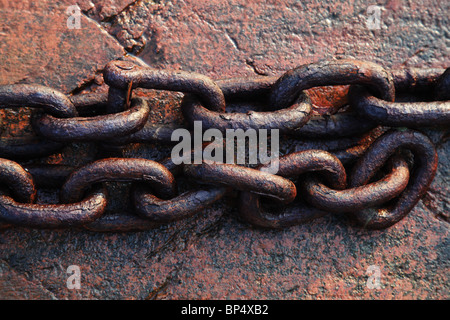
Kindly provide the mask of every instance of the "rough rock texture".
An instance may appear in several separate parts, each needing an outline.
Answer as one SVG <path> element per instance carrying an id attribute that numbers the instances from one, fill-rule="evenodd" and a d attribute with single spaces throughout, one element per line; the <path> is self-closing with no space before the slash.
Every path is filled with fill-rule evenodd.
<path id="1" fill-rule="evenodd" d="M 16 228 L 0 232 L 0 298 L 85 299 L 286 299 L 446 299 L 450 298 L 449 277 L 449 150 L 448 131 L 427 131 L 437 145 L 440 159 L 438 173 L 427 195 L 406 218 L 393 227 L 382 231 L 366 231 L 358 228 L 342 216 L 328 216 L 308 224 L 279 231 L 266 231 L 252 228 L 237 219 L 234 198 L 228 197 L 193 218 L 146 232 L 123 234 L 102 234 L 72 230 L 53 231 Z M 23 1 L 19 3 L 0 0 L 0 83 L 35 83 L 49 85 L 68 93 L 83 90 L 105 90 L 100 73 L 107 61 L 131 52 L 152 66 L 200 72 L 216 79 L 252 75 L 278 75 L 299 64 L 337 57 L 357 58 L 377 62 L 388 68 L 404 65 L 422 67 L 449 67 L 449 1 L 379 1 L 382 10 L 380 31 L 366 28 L 367 4 L 362 1 L 270 1 L 248 0 L 218 1 L 177 1 L 120 0 L 78 1 L 82 12 L 81 29 L 68 30 L 66 8 L 76 1 Z M 152 122 L 166 122 L 179 118 L 180 93 L 142 92 L 153 105 Z M 81 164 L 93 159 L 95 152 L 91 144 L 73 144 L 61 154 L 40 161 Z M 6 133 L 20 134 L 27 112 L 7 112 L 3 122 Z M 81 290 L 69 290 L 66 285 L 69 265 L 78 265 L 81 270 Z M 151 159 L 161 159 L 170 149 L 135 148 L 127 151 L 127 155 L 138 155 Z M 369 289 L 366 284 L 369 276 L 367 269 L 374 264 L 381 270 L 381 289 Z M 40 197 L 47 200 L 53 196 L 42 191 Z M 126 203 L 115 203 L 126 209 Z"/>

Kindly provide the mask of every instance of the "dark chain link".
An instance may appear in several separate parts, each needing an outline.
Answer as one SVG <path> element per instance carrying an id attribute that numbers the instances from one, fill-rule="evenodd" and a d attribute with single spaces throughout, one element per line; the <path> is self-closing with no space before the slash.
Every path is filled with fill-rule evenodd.
<path id="1" fill-rule="evenodd" d="M 330 213 L 347 213 L 362 227 L 374 229 L 387 228 L 404 218 L 424 195 L 435 176 L 438 160 L 434 145 L 425 134 L 416 130 L 425 127 L 449 128 L 450 119 L 450 95 L 450 69 L 400 69 L 390 72 L 375 63 L 353 60 L 333 60 L 303 65 L 289 71 L 279 78 L 269 77 L 228 79 L 214 81 L 203 75 L 179 71 L 159 70 L 129 61 L 112 61 L 104 68 L 104 79 L 109 88 L 109 93 L 92 93 L 69 96 L 45 86 L 16 84 L 0 86 L 0 108 L 25 107 L 42 109 L 31 120 L 35 136 L 0 138 L 0 228 L 15 226 L 43 228 L 82 228 L 94 231 L 126 231 L 147 230 L 166 223 L 188 218 L 226 196 L 238 193 L 238 216 L 252 225 L 268 228 L 283 228 L 306 222 Z M 200 121 L 204 130 L 211 128 L 224 132 L 228 129 L 274 129 L 296 141 L 296 151 L 272 160 L 277 161 L 279 168 L 275 175 L 266 171 L 268 164 L 254 168 L 226 163 L 175 164 L 169 157 L 158 162 L 139 158 L 102 158 L 78 168 L 62 165 L 20 164 L 14 161 L 30 160 L 55 154 L 70 142 L 101 142 L 103 146 L 122 148 L 131 143 L 171 144 L 172 131 L 181 128 L 192 130 L 195 121 Z M 151 107 L 143 98 L 130 98 L 135 88 L 177 91 L 185 94 L 180 106 L 186 122 L 184 126 L 153 124 L 149 119 Z M 307 89 L 330 85 L 350 85 L 347 110 L 330 115 L 314 115 Z M 130 214 L 105 213 L 109 199 L 104 182 L 131 182 L 130 203 L 134 212 Z M 35 204 L 37 188 L 60 188 L 60 202 L 56 204 Z M 396 96 L 401 91 L 411 95 L 428 94 L 427 100 L 419 102 L 399 102 Z M 177 181 L 182 178 L 192 182 L 189 190 L 178 194 Z M 230 102 L 238 103 L 247 111 L 243 113 L 225 111 Z M 264 111 L 251 110 L 257 100 Z"/>

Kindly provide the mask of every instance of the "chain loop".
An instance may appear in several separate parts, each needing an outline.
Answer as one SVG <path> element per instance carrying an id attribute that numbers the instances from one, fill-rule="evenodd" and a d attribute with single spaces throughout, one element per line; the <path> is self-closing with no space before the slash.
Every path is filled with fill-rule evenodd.
<path id="1" fill-rule="evenodd" d="M 306 192 L 304 194 L 308 203 L 319 209 L 329 212 L 347 212 L 358 211 L 370 207 L 383 204 L 399 195 L 406 187 L 409 181 L 409 171 L 407 162 L 399 156 L 390 163 L 391 172 L 379 181 L 356 187 L 343 190 L 335 190 L 326 186 L 315 176 L 310 176 L 301 183 Z"/>
<path id="2" fill-rule="evenodd" d="M 175 196 L 175 178 L 165 167 L 155 161 L 143 159 L 119 158 L 109 158 L 96 161 L 81 168 L 73 172 L 62 187 L 60 196 L 62 203 L 67 203 L 79 201 L 88 187 L 95 183 L 110 181 L 140 181 L 145 182 L 152 186 L 158 194 L 165 198 L 169 198 Z"/>
<path id="3" fill-rule="evenodd" d="M 39 228 L 67 228 L 81 226 L 97 219 L 102 216 L 105 210 L 107 201 L 105 191 L 98 189 L 90 192 L 86 198 L 76 203 L 68 204 L 35 204 L 19 203 L 15 201 L 10 197 L 4 195 L 0 195 L 0 219 L 6 222 L 17 226 L 21 226 Z"/>
<path id="4" fill-rule="evenodd" d="M 421 126 L 437 126 L 439 125 L 446 126 L 450 124 L 450 101 L 414 102 L 391 102 L 382 100 L 370 95 L 370 94 L 364 87 L 350 87 L 349 93 L 349 97 L 351 105 L 360 115 L 380 124 L 397 127 L 400 126 L 416 127 Z"/>
<path id="5" fill-rule="evenodd" d="M 365 209 L 354 213 L 355 217 L 360 224 L 366 228 L 375 229 L 387 228 L 404 218 L 417 203 L 427 190 L 435 175 L 438 163 L 438 157 L 434 146 L 427 136 L 419 132 L 411 130 L 403 131 L 397 131 L 393 130 L 384 134 L 371 145 L 367 151 L 358 161 L 355 165 L 350 176 L 350 187 L 357 187 L 368 183 L 378 170 L 394 152 L 400 148 L 405 148 L 413 152 L 415 167 L 411 175 L 408 185 L 392 206 L 375 209 Z"/>
<path id="6" fill-rule="evenodd" d="M 65 94 L 54 89 L 47 87 L 38 85 L 16 84 L 11 85 L 4 85 L 0 86 L 0 108 L 22 107 L 41 108 L 47 113 L 60 118 L 74 117 L 78 115 L 76 108 Z"/>
<path id="7" fill-rule="evenodd" d="M 203 102 L 212 110 L 221 111 L 225 111 L 225 99 L 223 94 L 218 85 L 209 78 L 200 74 L 181 71 L 158 70 L 148 67 L 139 66 L 130 61 L 112 61 L 105 66 L 104 73 L 104 78 L 106 83 L 112 87 L 124 90 L 128 89 L 130 82 L 133 88 L 143 88 L 187 92 L 198 95 Z"/>
<path id="8" fill-rule="evenodd" d="M 303 126 L 310 119 L 311 111 L 311 100 L 306 94 L 302 94 L 298 98 L 290 107 L 283 109 L 270 112 L 261 112 L 249 111 L 245 113 L 228 113 L 211 111 L 201 105 L 200 101 L 193 96 L 186 95 L 182 103 L 182 107 L 183 115 L 192 128 L 195 121 L 201 121 L 202 125 L 205 129 L 214 128 L 224 132 L 228 129 L 268 129 L 277 129 L 282 133 L 289 133 Z"/>
<path id="9" fill-rule="evenodd" d="M 109 91 L 67 96 L 46 86 L 18 84 L 0 86 L 0 108 L 27 107 L 44 109 L 30 121 L 37 136 L 1 137 L 0 145 L 0 229 L 15 226 L 43 228 L 80 228 L 93 231 L 110 232 L 141 231 L 190 217 L 238 189 L 238 215 L 248 223 L 261 227 L 282 228 L 312 220 L 332 212 L 347 212 L 364 228 L 377 229 L 390 227 L 405 217 L 425 193 L 435 176 L 438 160 L 434 145 L 423 133 L 405 128 L 394 130 L 388 127 L 446 127 L 450 122 L 449 69 L 422 69 L 406 68 L 389 71 L 374 63 L 349 59 L 325 61 L 303 65 L 288 71 L 280 77 L 237 78 L 214 81 L 200 74 L 181 71 L 159 70 L 130 61 L 110 61 L 102 72 Z M 201 121 L 203 129 L 213 128 L 223 132 L 232 129 L 277 129 L 296 141 L 287 148 L 296 150 L 257 168 L 208 161 L 200 164 L 176 164 L 170 157 L 159 162 L 137 158 L 122 158 L 121 150 L 131 143 L 172 143 L 172 133 L 177 129 L 191 128 L 195 121 Z M 120 155 L 115 158 L 103 158 L 78 168 L 62 164 L 48 165 L 28 161 L 25 167 L 9 159 L 30 159 L 52 155 L 52 160 L 68 142 L 100 142 L 100 146 L 114 148 Z M 177 91 L 185 93 L 181 107 L 186 123 L 181 126 L 156 124 L 148 119 L 151 107 L 141 98 L 130 99 L 135 88 Z M 349 107 L 336 113 L 343 103 L 332 107 L 334 114 L 313 115 L 312 104 L 305 90 L 328 85 L 351 85 L 343 101 L 349 101 Z M 107 213 L 108 197 L 100 182 L 131 182 L 132 211 Z M 36 184 L 40 188 L 61 188 L 60 201 L 56 204 L 36 203 Z M 202 184 L 177 195 L 175 176 Z M 230 112 L 232 102 L 246 109 L 253 108 L 255 102 L 264 107 L 261 112 L 249 111 L 245 113 Z M 396 93 L 414 93 L 413 102 L 396 102 Z M 411 151 L 414 157 L 412 170 L 408 168 L 404 150 Z M 378 172 L 383 168 L 389 171 L 380 178 Z M 190 153 L 196 160 L 198 155 L 195 147 Z M 345 166 L 351 172 L 348 186 Z M 275 162 L 279 170 L 271 174 Z"/>
<path id="10" fill-rule="evenodd" d="M 263 204 L 259 195 L 252 192 L 244 191 L 239 196 L 238 209 L 241 217 L 249 223 L 260 227 L 271 228 L 281 228 L 303 223 L 320 217 L 326 214 L 325 211 L 312 207 L 304 203 L 295 202 L 282 208 L 270 208 L 273 210 L 267 210 Z M 342 164 L 336 157 L 329 153 L 321 150 L 309 150 L 289 154 L 278 159 L 279 163 L 279 170 L 277 174 L 284 177 L 294 177 L 307 172 L 318 171 L 322 174 L 329 184 L 338 189 L 343 189 L 346 185 L 346 173 Z M 263 170 L 265 166 L 260 166 L 259 170 Z"/>
<path id="11" fill-rule="evenodd" d="M 270 100 L 271 105 L 276 109 L 286 108 L 298 95 L 301 91 L 319 86 L 334 85 L 362 84 L 369 87 L 382 99 L 389 101 L 394 101 L 395 95 L 395 89 L 392 75 L 387 71 L 377 64 L 370 62 L 343 59 L 339 60 L 324 61 L 303 65 L 288 71 L 276 82 L 272 89 Z"/>
<path id="12" fill-rule="evenodd" d="M 185 175 L 202 183 L 217 185 L 223 185 L 232 187 L 238 190 L 247 190 L 265 196 L 283 203 L 288 203 L 294 200 L 297 193 L 295 185 L 290 181 L 285 178 L 251 168 L 230 164 L 226 164 L 208 163 L 204 162 L 201 164 L 195 164 L 184 166 L 183 171 Z"/>
<path id="13" fill-rule="evenodd" d="M 35 201 L 36 195 L 36 190 L 33 179 L 30 173 L 27 172 L 22 166 L 15 162 L 7 159 L 0 158 L 0 187 L 3 188 L 5 187 L 11 191 L 15 199 L 19 201 L 27 203 L 31 203 Z"/>
<path id="14" fill-rule="evenodd" d="M 131 108 L 125 111 L 118 113 L 100 116 L 88 117 L 81 117 L 62 119 L 56 118 L 50 115 L 45 115 L 34 120 L 32 124 L 35 131 L 40 135 L 59 142 L 88 141 L 93 141 L 104 140 L 129 134 L 137 131 L 144 126 L 148 118 L 150 110 L 146 101 L 140 98 L 136 98 L 131 100 Z"/>

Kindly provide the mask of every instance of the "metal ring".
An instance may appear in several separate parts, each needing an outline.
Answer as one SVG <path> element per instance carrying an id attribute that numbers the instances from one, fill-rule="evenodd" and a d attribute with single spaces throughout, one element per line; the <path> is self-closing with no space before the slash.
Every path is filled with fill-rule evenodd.
<path id="1" fill-rule="evenodd" d="M 284 108 L 290 105 L 298 96 L 302 91 L 316 86 L 337 85 L 362 84 L 372 88 L 379 97 L 388 101 L 394 101 L 395 95 L 395 89 L 392 75 L 379 65 L 371 62 L 343 59 L 345 60 L 334 60 L 302 65 L 285 73 L 274 85 L 270 97 L 270 103 L 276 109 Z"/>
<path id="2" fill-rule="evenodd" d="M 363 117 L 384 125 L 391 126 L 408 126 L 412 127 L 425 126 L 432 126 L 441 125 L 445 126 L 450 124 L 450 101 L 414 102 L 391 102 L 376 98 L 369 93 L 364 87 L 354 86 L 349 89 L 349 97 L 351 106 Z"/>
<path id="3" fill-rule="evenodd" d="M 304 194 L 308 203 L 319 209 L 330 212 L 348 212 L 361 210 L 370 207 L 383 204 L 401 194 L 408 184 L 409 178 L 409 170 L 407 162 L 402 157 L 396 157 L 390 165 L 391 172 L 382 179 L 376 182 L 361 186 L 343 190 L 335 190 L 326 186 L 315 176 L 311 176 L 302 181 L 302 185 L 306 192 Z"/>
<path id="4" fill-rule="evenodd" d="M 252 100 L 256 99 L 261 100 L 267 100 L 271 89 L 274 84 L 278 79 L 277 77 L 271 77 L 261 76 L 259 77 L 235 78 L 228 79 L 216 80 L 216 84 L 220 87 L 227 101 L 240 100 Z"/>
<path id="5" fill-rule="evenodd" d="M 353 112 L 341 112 L 333 115 L 313 116 L 310 119 L 305 125 L 291 133 L 296 136 L 300 137 L 319 138 L 325 138 L 348 137 L 364 133 L 374 128 L 378 125 L 371 120 L 362 121 L 360 116 Z"/>
<path id="6" fill-rule="evenodd" d="M 439 80 L 442 76 L 445 70 L 441 68 L 401 68 L 397 69 L 393 69 L 392 72 L 394 82 L 396 91 L 400 91 L 411 90 L 412 92 L 421 91 L 428 91 L 428 92 L 434 88 Z"/>
<path id="7" fill-rule="evenodd" d="M 0 108 L 23 107 L 40 108 L 55 117 L 62 118 L 74 117 L 78 115 L 76 108 L 69 98 L 61 92 L 51 88 L 39 85 L 16 84 L 4 85 L 0 86 Z M 17 159 L 40 157 L 49 155 L 54 153 L 62 148 L 62 144 L 34 137 L 28 138 L 4 138 L 0 139 L 0 156 Z"/>
<path id="8" fill-rule="evenodd" d="M 376 126 L 375 122 L 368 120 L 362 122 L 360 116 L 353 112 L 344 112 L 336 114 L 319 116 L 314 115 L 310 117 L 306 124 L 300 123 L 290 127 L 297 127 L 297 130 L 288 130 L 290 134 L 299 137 L 328 138 L 343 137 L 352 136 L 356 134 L 360 134 L 372 129 Z M 243 100 L 249 99 L 254 100 L 268 101 L 271 90 L 278 78 L 274 77 L 255 77 L 253 78 L 239 78 L 216 81 L 224 94 L 227 101 L 238 99 Z M 231 114 L 219 114 L 221 118 L 225 119 Z M 213 118 L 216 123 L 221 122 L 209 114 L 206 118 Z M 187 111 L 186 113 L 189 117 L 192 113 Z M 196 112 L 201 113 L 202 109 Z M 241 127 L 245 129 L 245 124 Z M 285 124 L 280 124 L 281 128 Z M 291 117 L 295 118 L 294 113 Z M 244 120 L 247 117 L 243 116 Z"/>
<path id="9" fill-rule="evenodd" d="M 22 107 L 43 108 L 45 112 L 59 118 L 64 118 L 75 117 L 78 115 L 75 107 L 68 97 L 61 92 L 51 88 L 39 85 L 17 84 L 10 85 L 6 85 L 0 86 L 0 108 L 9 107 Z"/>
<path id="10" fill-rule="evenodd" d="M 225 111 L 225 99 L 222 92 L 216 83 L 209 78 L 201 74 L 181 71 L 176 71 L 160 70 L 149 67 L 139 66 L 130 61 L 111 61 L 106 66 L 104 70 L 104 78 L 106 83 L 110 86 L 123 90 L 127 89 L 129 84 L 132 83 L 132 88 L 141 88 L 167 90 L 185 92 L 196 94 L 207 106 L 213 110 L 220 111 Z"/>
<path id="11" fill-rule="evenodd" d="M 143 127 L 148 118 L 150 110 L 146 101 L 139 98 L 132 99 L 132 105 L 130 109 L 119 113 L 92 117 L 79 117 L 64 119 L 57 118 L 46 114 L 41 117 L 34 120 L 33 125 L 34 130 L 40 135 L 52 140 L 67 142 L 74 141 L 93 141 L 104 140 L 133 133 Z"/>
<path id="12" fill-rule="evenodd" d="M 167 200 L 163 200 L 153 195 L 150 189 L 139 186 L 135 188 L 132 194 L 133 203 L 137 213 L 142 217 L 158 223 L 167 223 L 187 218 L 200 211 L 205 209 L 215 202 L 221 199 L 226 193 L 228 189 L 224 187 L 214 187 L 207 189 L 200 189 L 187 191 L 174 198 Z"/>
<path id="13" fill-rule="evenodd" d="M 308 204 L 294 202 L 281 208 L 274 209 L 278 212 L 274 214 L 272 210 L 268 211 L 264 206 L 259 195 L 248 191 L 240 193 L 238 203 L 239 214 L 244 220 L 253 225 L 266 228 L 281 228 L 303 223 L 320 217 L 326 214 L 325 211 L 306 205 Z M 346 173 L 342 164 L 336 157 L 329 153 L 321 150 L 309 150 L 307 151 L 295 152 L 279 158 L 279 170 L 277 174 L 284 177 L 294 177 L 306 172 L 315 171 L 320 171 L 328 183 L 336 189 L 343 189 L 346 185 Z M 265 168 L 262 165 L 260 169 Z"/>
<path id="14" fill-rule="evenodd" d="M 192 127 L 195 121 L 201 121 L 204 128 L 214 128 L 223 131 L 227 129 L 241 129 L 245 130 L 250 128 L 255 129 L 278 129 L 280 133 L 289 133 L 303 126 L 310 119 L 312 107 L 311 101 L 306 94 L 301 94 L 293 105 L 285 109 L 267 112 L 260 112 L 250 111 L 246 113 L 228 113 L 211 111 L 201 105 L 200 101 L 195 96 L 185 95 L 182 104 L 182 111 L 185 118 Z"/>
<path id="15" fill-rule="evenodd" d="M 64 204 L 31 204 L 19 203 L 15 201 L 10 197 L 4 195 L 0 195 L 0 219 L 8 223 L 18 226 L 41 228 L 62 228 L 80 226 L 98 219 L 105 211 L 107 201 L 105 193 L 100 189 L 93 191 L 84 199 L 78 203 Z"/>
<path id="16" fill-rule="evenodd" d="M 371 145 L 367 151 L 358 161 L 355 165 L 350 176 L 350 187 L 362 186 L 370 181 L 377 171 L 392 154 L 399 148 L 405 148 L 413 152 L 414 156 L 415 169 L 412 172 L 408 186 L 406 188 L 396 200 L 394 204 L 388 207 L 366 209 L 353 213 L 354 217 L 359 224 L 368 229 L 378 229 L 390 227 L 405 217 L 412 209 L 425 193 L 434 178 L 437 169 L 438 161 L 437 153 L 433 144 L 428 137 L 421 133 L 413 130 L 401 131 L 392 130 L 384 134 Z"/>
<path id="17" fill-rule="evenodd" d="M 36 195 L 36 190 L 34 182 L 31 174 L 26 171 L 22 166 L 15 162 L 10 160 L 0 158 L 0 184 L 7 187 L 12 193 L 15 199 L 21 202 L 27 203 L 31 203 L 35 201 Z"/>
<path id="18" fill-rule="evenodd" d="M 357 143 L 352 146 L 341 148 L 338 151 L 337 149 L 330 151 L 333 155 L 335 155 L 345 166 L 355 161 L 362 156 L 374 141 L 387 131 L 389 130 L 389 128 L 383 127 L 378 127 L 358 139 L 358 143 Z"/>
<path id="19" fill-rule="evenodd" d="M 245 130 L 250 128 L 257 129 L 278 129 L 282 133 L 291 132 L 301 127 L 307 123 L 310 118 L 312 109 L 312 102 L 306 94 L 302 94 L 289 108 L 268 112 L 260 112 L 250 111 L 246 113 L 229 113 L 212 111 L 202 106 L 200 101 L 191 95 L 186 95 L 183 100 L 182 105 L 182 111 L 189 124 L 193 125 L 194 121 L 202 121 L 202 126 L 206 128 L 215 128 L 224 131 L 227 129 L 241 129 Z M 217 81 L 227 99 L 239 98 L 242 99 L 259 99 L 269 93 L 273 84 L 274 78 L 264 79 L 259 78 L 239 79 Z"/>
<path id="20" fill-rule="evenodd" d="M 162 165 L 152 160 L 125 158 L 109 158 L 96 161 L 81 168 L 73 172 L 62 187 L 60 195 L 61 202 L 68 203 L 79 201 L 88 187 L 95 183 L 110 181 L 142 181 L 154 187 L 156 193 L 164 198 L 172 198 L 175 194 L 175 180 L 173 175 Z"/>
<path id="21" fill-rule="evenodd" d="M 226 164 L 208 163 L 204 162 L 201 164 L 184 165 L 183 170 L 185 175 L 202 183 L 217 185 L 223 185 L 233 187 L 234 189 L 251 191 L 258 194 L 266 196 L 284 203 L 288 203 L 294 200 L 296 196 L 296 187 L 290 180 L 265 172 L 250 168 L 231 164 Z"/>

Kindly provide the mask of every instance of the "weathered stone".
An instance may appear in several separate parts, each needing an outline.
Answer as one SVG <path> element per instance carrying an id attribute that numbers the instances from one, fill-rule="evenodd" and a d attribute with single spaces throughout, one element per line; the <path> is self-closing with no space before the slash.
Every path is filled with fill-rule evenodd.
<path id="1" fill-rule="evenodd" d="M 75 3 L 68 1 L 61 1 L 56 4 L 47 0 L 36 2 L 19 2 L 0 1 L 0 21 L 5 22 L 1 27 L 0 38 L 0 51 L 4 54 L 0 55 L 0 64 L 2 68 L 0 75 L 0 84 L 23 83 L 34 83 L 50 86 L 65 92 L 69 92 L 94 80 L 96 76 L 109 61 L 123 56 L 124 52 L 123 48 L 96 23 L 81 14 L 80 29 L 68 29 L 67 20 L 71 14 L 66 12 L 67 8 Z"/>

